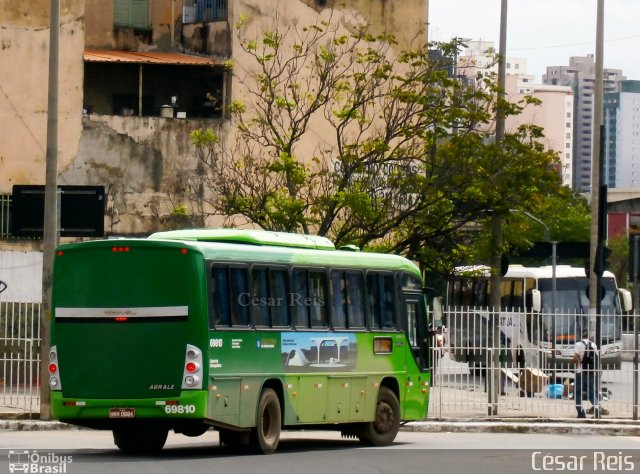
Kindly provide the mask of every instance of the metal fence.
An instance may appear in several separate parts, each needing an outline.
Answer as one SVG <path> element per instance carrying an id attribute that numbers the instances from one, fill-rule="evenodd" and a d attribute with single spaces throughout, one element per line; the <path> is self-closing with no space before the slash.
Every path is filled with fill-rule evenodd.
<path id="1" fill-rule="evenodd" d="M 40 363 L 39 350 L 40 317 L 41 305 L 36 303 L 4 302 L 0 298 L 0 406 L 9 407 L 31 413 L 39 411 L 39 367 Z"/>
<path id="2" fill-rule="evenodd" d="M 589 316 L 582 314 L 536 314 L 514 311 L 504 311 L 497 314 L 499 330 L 494 339 L 491 329 L 493 315 L 488 311 L 449 308 L 446 312 L 447 330 L 444 347 L 433 349 L 434 372 L 431 395 L 430 417 L 448 419 L 457 418 L 518 417 L 552 419 L 577 417 L 575 398 L 578 389 L 574 388 L 575 370 L 571 359 L 575 351 L 575 340 L 582 340 L 582 331 L 589 328 Z M 595 315 L 594 319 L 599 330 L 602 347 L 591 374 L 603 417 L 609 418 L 637 419 L 638 403 L 638 372 L 637 351 L 633 343 L 633 334 L 622 334 L 621 316 Z M 587 412 L 592 412 L 591 402 L 584 395 L 582 403 Z M 624 326 L 633 327 L 633 317 L 624 316 L 632 320 Z"/>
<path id="3" fill-rule="evenodd" d="M 490 325 L 491 313 L 463 309 L 459 310 L 449 309 L 446 313 L 447 331 L 443 348 L 433 347 L 433 374 L 429 417 L 433 419 L 523 418 L 554 419 L 576 417 L 573 367 L 565 364 L 574 352 L 576 330 L 588 322 L 585 315 L 566 314 L 543 317 L 511 312 L 499 313 L 502 337 L 493 338 Z M 41 304 L 5 302 L 0 299 L 0 406 L 31 413 L 39 412 L 39 339 Z M 618 333 L 611 328 L 609 315 L 599 315 L 604 354 L 598 359 L 596 390 L 605 418 L 638 419 L 638 363 L 632 335 Z M 549 341 L 548 325 L 544 321 L 555 323 L 555 343 Z M 562 328 L 574 328 L 572 334 L 563 334 Z M 591 404 L 585 399 L 585 410 L 590 411 Z"/>
<path id="4" fill-rule="evenodd" d="M 228 0 L 185 0 L 183 6 L 183 18 L 182 20 L 184 24 L 226 20 L 228 16 Z"/>

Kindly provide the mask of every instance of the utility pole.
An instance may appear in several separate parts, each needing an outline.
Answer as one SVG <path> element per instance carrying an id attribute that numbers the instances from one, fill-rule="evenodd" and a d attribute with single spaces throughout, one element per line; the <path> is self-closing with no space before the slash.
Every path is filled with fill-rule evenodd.
<path id="1" fill-rule="evenodd" d="M 51 0 L 49 62 L 46 164 L 45 199 L 44 218 L 42 294 L 42 311 L 40 317 L 40 419 L 45 420 L 51 419 L 50 404 L 50 395 L 48 366 L 50 346 L 51 313 L 52 309 L 51 289 L 54 253 L 58 242 L 57 169 L 58 141 L 58 86 L 59 64 L 59 36 L 60 14 L 59 0 Z"/>
<path id="2" fill-rule="evenodd" d="M 497 415 L 498 409 L 498 396 L 500 392 L 500 371 L 499 354 L 500 350 L 499 325 L 499 313 L 501 305 L 501 299 L 500 295 L 501 285 L 502 252 L 503 234 L 503 217 L 500 210 L 494 210 L 492 217 L 491 295 L 492 310 L 491 315 L 491 347 L 493 348 L 491 364 L 492 369 L 487 391 L 488 397 L 488 415 Z M 507 27 L 507 0 L 501 0 L 500 32 L 498 74 L 498 87 L 496 121 L 496 144 L 501 148 L 505 133 L 505 113 L 503 105 L 505 98 L 506 74 L 506 49 Z"/>
<path id="3" fill-rule="evenodd" d="M 592 154 L 591 205 L 590 250 L 590 280 L 589 303 L 589 335 L 594 336 L 596 332 L 596 316 L 599 298 L 599 280 L 596 270 L 602 271 L 601 265 L 596 265 L 596 260 L 601 256 L 601 232 L 599 228 L 600 206 L 600 182 L 602 178 L 600 174 L 601 150 L 601 130 L 603 110 L 603 46 L 604 24 L 604 0 L 597 0 L 596 48 L 595 63 L 594 115 L 592 129 Z M 600 340 L 595 342 L 600 345 Z"/>

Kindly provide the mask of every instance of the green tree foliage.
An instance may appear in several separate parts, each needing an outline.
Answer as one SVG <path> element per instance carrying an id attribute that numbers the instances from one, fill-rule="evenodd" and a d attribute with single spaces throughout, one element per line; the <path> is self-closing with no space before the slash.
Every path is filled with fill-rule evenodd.
<path id="1" fill-rule="evenodd" d="M 498 103 L 495 78 L 480 77 L 467 84 L 450 75 L 450 61 L 433 59 L 428 49 L 437 49 L 441 58 L 451 58 L 460 47 L 459 43 L 428 45 L 397 53 L 392 36 L 372 36 L 362 27 L 348 32 L 330 21 L 307 27 L 277 23 L 260 37 L 247 37 L 246 18 L 238 25 L 239 43 L 253 67 L 234 71 L 237 98 L 229 107 L 234 133 L 221 134 L 201 129 L 192 136 L 199 158 L 198 183 L 212 192 L 200 194 L 214 212 L 226 216 L 231 224 L 250 222 L 267 229 L 327 235 L 338 244 L 356 244 L 405 254 L 435 271 L 444 271 L 454 262 L 474 253 L 474 242 L 482 233 L 482 225 L 492 211 L 506 215 L 515 207 L 534 211 L 545 207 L 545 196 L 563 196 L 555 155 L 540 145 L 541 129 L 529 126 L 507 135 L 502 144 L 492 143 L 492 126 L 498 105 L 508 114 L 517 114 L 526 106 L 535 106 L 529 98 L 518 104 Z"/>

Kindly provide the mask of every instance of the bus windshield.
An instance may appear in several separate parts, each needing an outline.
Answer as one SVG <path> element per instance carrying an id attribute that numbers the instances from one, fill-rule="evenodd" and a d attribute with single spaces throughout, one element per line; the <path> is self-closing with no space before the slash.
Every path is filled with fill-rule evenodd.
<path id="1" fill-rule="evenodd" d="M 545 327 L 549 330 L 554 326 L 556 338 L 563 339 L 567 336 L 573 336 L 581 333 L 582 329 L 587 327 L 589 310 L 589 279 L 585 277 L 556 279 L 555 305 L 558 313 L 565 316 L 550 317 L 553 312 L 552 303 L 552 278 L 539 278 L 538 285 L 541 293 L 543 318 Z M 617 296 L 616 285 L 613 278 L 602 278 L 603 295 L 601 302 L 601 334 L 603 343 L 619 339 L 621 335 L 621 319 L 615 316 L 621 314 Z"/>

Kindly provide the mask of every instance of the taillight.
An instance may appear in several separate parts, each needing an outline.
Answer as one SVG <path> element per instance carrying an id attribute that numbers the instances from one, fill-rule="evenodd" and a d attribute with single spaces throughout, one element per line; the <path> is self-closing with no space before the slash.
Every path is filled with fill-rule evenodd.
<path id="1" fill-rule="evenodd" d="M 49 354 L 49 364 L 48 368 L 49 374 L 49 382 L 51 390 L 61 390 L 61 380 L 60 376 L 58 363 L 57 348 L 56 346 L 51 346 Z"/>
<path id="2" fill-rule="evenodd" d="M 202 387 L 203 374 L 202 365 L 202 352 L 197 347 L 187 344 L 185 358 L 185 363 L 183 373 L 182 389 L 201 389 Z"/>
<path id="3" fill-rule="evenodd" d="M 190 362 L 186 364 L 186 370 L 191 373 L 195 372 L 197 370 L 197 366 L 195 363 L 191 362 Z"/>
<path id="4" fill-rule="evenodd" d="M 124 252 L 127 253 L 130 251 L 130 247 L 128 246 L 113 246 L 112 248 L 112 252 L 115 253 L 120 253 Z"/>

